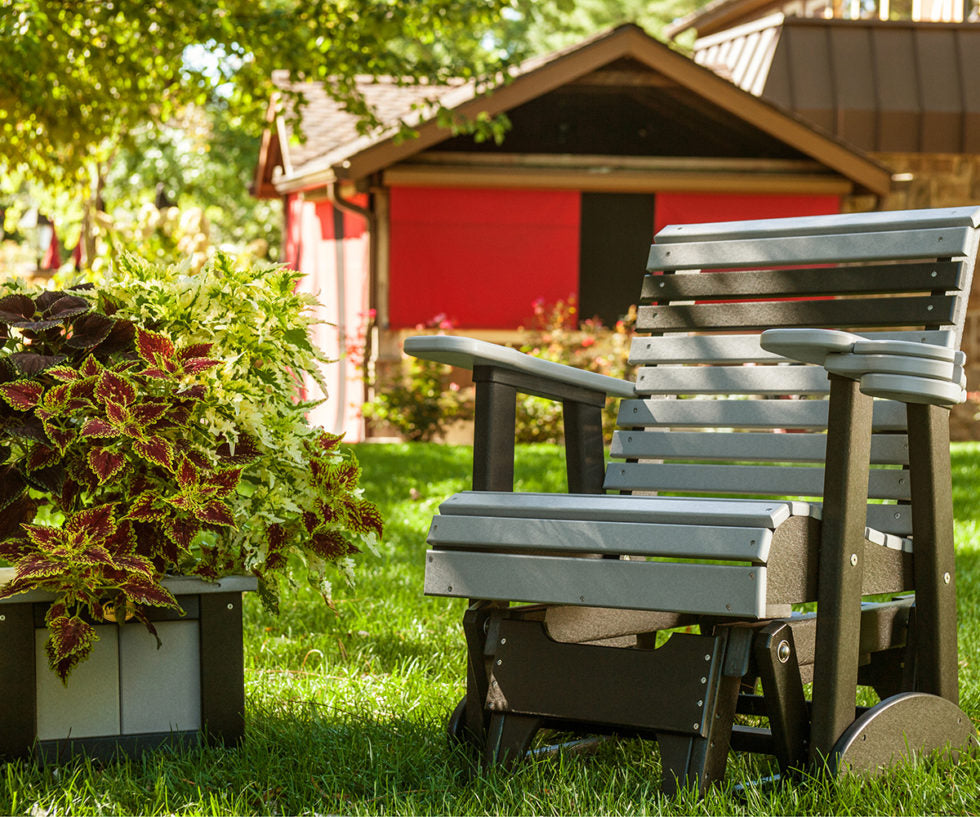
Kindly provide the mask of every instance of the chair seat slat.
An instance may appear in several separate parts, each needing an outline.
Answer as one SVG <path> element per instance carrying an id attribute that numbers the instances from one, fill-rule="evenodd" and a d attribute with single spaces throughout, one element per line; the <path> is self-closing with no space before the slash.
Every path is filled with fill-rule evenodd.
<path id="1" fill-rule="evenodd" d="M 758 501 L 738 499 L 702 499 L 569 494 L 520 493 L 480 491 L 464 491 L 454 495 L 441 504 L 439 509 L 440 515 L 485 516 L 503 516 L 515 518 L 536 518 L 657 523 L 662 524 L 709 524 L 727 526 L 759 527 L 773 529 L 792 515 L 810 515 L 810 506 L 806 503 L 787 501 Z M 697 519 L 692 518 L 692 509 L 696 505 Z"/>
<path id="2" fill-rule="evenodd" d="M 768 557 L 773 531 L 764 528 L 596 521 L 588 520 L 522 519 L 495 516 L 481 517 L 441 516 L 433 520 L 427 540 L 432 546 L 488 550 L 517 548 L 564 552 L 740 561 L 764 563 Z"/>
<path id="3" fill-rule="evenodd" d="M 766 614 L 766 568 L 761 566 L 710 565 L 685 563 L 616 561 L 518 554 L 448 551 L 428 551 L 425 578 L 425 592 L 431 595 L 525 602 L 588 605 L 625 609 L 658 610 L 759 618 Z"/>

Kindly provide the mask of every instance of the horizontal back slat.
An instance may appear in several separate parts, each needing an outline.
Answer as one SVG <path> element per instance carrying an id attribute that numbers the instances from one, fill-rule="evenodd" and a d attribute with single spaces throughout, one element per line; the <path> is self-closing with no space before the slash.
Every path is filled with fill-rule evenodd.
<path id="1" fill-rule="evenodd" d="M 777 327 L 838 328 L 885 326 L 947 325 L 952 323 L 956 299 L 950 296 L 914 296 L 906 297 L 763 302 L 659 306 L 641 306 L 638 310 L 637 329 L 641 331 L 692 331 L 764 329 Z"/>
<path id="2" fill-rule="evenodd" d="M 759 334 L 740 335 L 723 334 L 719 335 L 670 335 L 655 337 L 636 336 L 631 343 L 630 362 L 634 364 L 729 363 L 762 362 L 776 362 L 784 359 L 780 355 L 762 350 L 759 341 Z M 874 339 L 910 340 L 950 347 L 955 343 L 954 331 L 950 330 L 889 331 L 856 333 Z"/>
<path id="3" fill-rule="evenodd" d="M 639 395 L 670 394 L 729 394 L 786 395 L 790 394 L 807 395 L 819 395 L 829 393 L 829 379 L 823 367 L 798 365 L 780 365 L 776 366 L 719 366 L 685 367 L 662 366 L 641 368 L 637 374 L 636 389 Z"/>
<path id="4" fill-rule="evenodd" d="M 971 245 L 972 231 L 968 228 L 949 227 L 937 229 L 743 239 L 720 241 L 684 243 L 654 243 L 648 257 L 647 270 L 718 269 L 749 266 L 803 265 L 890 260 L 894 261 L 933 258 L 965 258 Z"/>
<path id="5" fill-rule="evenodd" d="M 762 297 L 789 298 L 851 294 L 880 294 L 894 292 L 937 291 L 959 290 L 964 265 L 959 262 L 932 262 L 925 263 L 868 266 L 864 267 L 825 267 L 808 269 L 719 272 L 706 274 L 647 275 L 642 283 L 642 301 L 758 298 Z"/>
<path id="6" fill-rule="evenodd" d="M 626 399 L 619 404 L 618 425 L 626 427 L 660 426 L 682 428 L 729 428 L 762 429 L 784 428 L 814 430 L 827 428 L 827 400 L 726 400 Z M 904 431 L 906 427 L 906 411 L 904 405 L 891 401 L 875 401 L 872 427 L 876 431 Z"/>
<path id="7" fill-rule="evenodd" d="M 638 459 L 649 458 L 687 460 L 719 460 L 786 462 L 824 462 L 826 454 L 826 435 L 818 433 L 774 433 L 667 431 L 615 431 L 609 455 L 615 458 Z M 908 464 L 908 438 L 901 434 L 875 434 L 872 439 L 871 461 L 875 464 Z"/>
<path id="8" fill-rule="evenodd" d="M 662 463 L 624 463 L 610 464 L 606 472 L 604 487 L 608 490 L 676 491 L 686 492 L 809 497 L 823 496 L 824 468 L 806 467 L 755 465 L 713 465 Z M 869 479 L 869 497 L 876 499 L 910 499 L 908 471 L 901 469 L 872 469 Z"/>
<path id="9" fill-rule="evenodd" d="M 980 210 L 975 205 L 951 208 L 936 208 L 900 211 L 876 211 L 860 213 L 836 214 L 744 221 L 710 222 L 667 226 L 656 234 L 656 242 L 663 243 L 728 240 L 732 238 L 777 238 L 785 236 L 804 236 L 830 233 L 841 234 L 952 227 L 980 227 Z"/>

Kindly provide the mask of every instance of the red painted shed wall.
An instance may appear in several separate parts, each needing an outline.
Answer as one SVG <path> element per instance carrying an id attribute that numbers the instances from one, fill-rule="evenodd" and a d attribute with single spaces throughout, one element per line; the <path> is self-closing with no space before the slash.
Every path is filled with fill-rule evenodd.
<path id="1" fill-rule="evenodd" d="M 442 314 L 458 328 L 514 328 L 526 322 L 533 313 L 532 301 L 540 297 L 552 302 L 578 292 L 579 192 L 571 191 L 392 187 L 390 195 L 390 253 L 389 318 L 392 328 L 410 328 Z"/>
<path id="2" fill-rule="evenodd" d="M 741 220 L 833 214 L 839 213 L 840 201 L 838 196 L 810 196 L 715 194 L 691 193 L 658 193 L 655 199 L 655 232 L 670 224 L 706 223 Z"/>

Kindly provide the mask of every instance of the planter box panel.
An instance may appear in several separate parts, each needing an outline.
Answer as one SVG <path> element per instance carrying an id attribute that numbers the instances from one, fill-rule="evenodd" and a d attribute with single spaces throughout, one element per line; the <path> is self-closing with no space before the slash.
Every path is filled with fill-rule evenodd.
<path id="1" fill-rule="evenodd" d="M 120 733 L 120 698 L 117 666 L 119 660 L 118 627 L 113 624 L 95 626 L 98 638 L 89 657 L 75 668 L 67 686 L 49 669 L 45 645 L 49 636 L 45 629 L 34 630 L 35 650 L 35 669 L 37 684 L 37 736 L 39 740 L 92 737 Z"/>
<path id="2" fill-rule="evenodd" d="M 199 664 L 200 637 L 198 621 L 165 621 L 155 623 L 162 645 L 158 650 L 156 641 L 143 625 L 133 622 L 120 627 L 119 666 L 121 693 L 121 734 L 193 731 L 201 728 L 201 686 Z"/>

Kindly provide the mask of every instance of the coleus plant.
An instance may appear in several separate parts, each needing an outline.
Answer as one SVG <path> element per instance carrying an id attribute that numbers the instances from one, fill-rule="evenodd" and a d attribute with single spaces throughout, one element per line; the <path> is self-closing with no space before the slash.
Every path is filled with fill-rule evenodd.
<path id="1" fill-rule="evenodd" d="M 131 612 L 155 634 L 146 607 L 178 607 L 176 599 L 160 582 L 166 574 L 194 575 L 208 580 L 246 570 L 260 577 L 286 569 L 291 546 L 310 551 L 324 562 L 340 560 L 359 550 L 349 533 L 381 535 L 381 521 L 374 506 L 356 494 L 357 465 L 335 454 L 339 438 L 319 431 L 305 440 L 310 483 L 316 486 L 315 500 L 302 510 L 300 532 L 281 523 L 264 525 L 262 559 L 242 551 L 234 534 L 242 521 L 241 476 L 260 457 L 247 434 L 214 434 L 201 419 L 213 386 L 210 376 L 222 362 L 211 354 L 211 343 L 176 343 L 165 334 L 116 314 L 111 307 L 97 311 L 92 290 L 12 292 L 0 299 L 0 456 L 0 556 L 14 566 L 13 579 L 0 589 L 0 599 L 36 589 L 56 594 L 45 618 L 50 634 L 46 649 L 51 668 L 64 680 L 98 640 L 93 623 L 115 618 L 115 608 Z"/>

